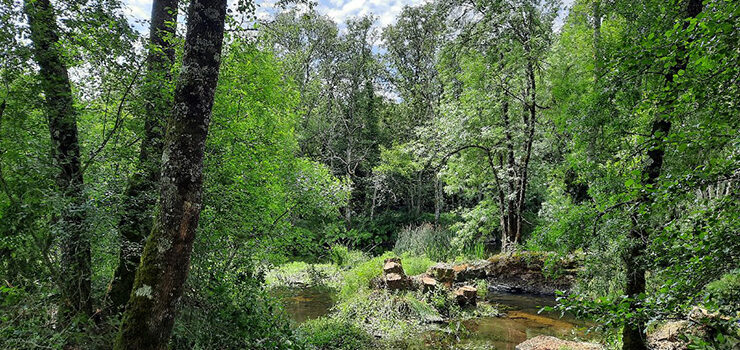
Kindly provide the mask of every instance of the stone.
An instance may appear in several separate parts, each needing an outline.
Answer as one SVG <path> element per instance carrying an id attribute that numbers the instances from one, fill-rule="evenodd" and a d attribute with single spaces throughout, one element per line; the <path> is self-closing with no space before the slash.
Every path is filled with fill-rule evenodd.
<path id="1" fill-rule="evenodd" d="M 477 288 L 470 286 L 464 286 L 455 290 L 454 294 L 457 302 L 460 306 L 464 306 L 468 305 L 475 306 L 477 303 Z"/>
<path id="2" fill-rule="evenodd" d="M 429 269 L 428 273 L 439 282 L 449 285 L 454 282 L 455 276 L 455 272 L 451 265 L 443 263 L 438 263 Z"/>
<path id="3" fill-rule="evenodd" d="M 517 350 L 559 350 L 563 349 L 576 350 L 601 350 L 605 349 L 602 345 L 594 343 L 580 342 L 563 340 L 555 337 L 540 335 L 519 344 L 514 348 Z"/>

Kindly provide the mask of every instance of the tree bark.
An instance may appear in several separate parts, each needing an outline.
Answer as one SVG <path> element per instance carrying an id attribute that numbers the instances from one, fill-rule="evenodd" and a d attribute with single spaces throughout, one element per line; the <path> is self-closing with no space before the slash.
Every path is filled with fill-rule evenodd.
<path id="1" fill-rule="evenodd" d="M 136 171 L 130 179 L 124 195 L 122 213 L 119 224 L 119 232 L 121 236 L 121 243 L 119 251 L 119 262 L 108 290 L 106 301 L 108 311 L 115 313 L 121 312 L 129 299 L 144 242 L 151 230 L 153 221 L 152 212 L 157 198 L 156 193 L 160 172 L 164 130 L 168 113 L 171 107 L 171 95 L 169 91 L 172 77 L 171 70 L 175 54 L 174 46 L 166 39 L 175 35 L 178 6 L 178 0 L 153 0 L 150 29 L 150 46 L 147 58 L 147 72 L 143 87 L 143 97 L 147 101 L 145 111 L 145 132 L 140 148 L 140 152 Z"/>
<path id="2" fill-rule="evenodd" d="M 677 64 L 668 71 L 664 77 L 671 95 L 662 102 L 665 107 L 665 113 L 658 116 L 652 123 L 650 137 L 654 145 L 647 151 L 648 161 L 643 170 L 644 176 L 642 183 L 642 188 L 653 188 L 661 175 L 665 152 L 665 145 L 664 141 L 670 131 L 672 124 L 669 118 L 673 110 L 673 105 L 677 99 L 677 90 L 673 87 L 674 81 L 674 75 L 687 66 L 687 60 L 684 56 L 685 47 L 679 46 L 677 50 Z M 629 233 L 630 245 L 624 257 L 627 279 L 625 289 L 625 294 L 635 300 L 646 291 L 646 269 L 642 261 L 649 239 L 650 232 L 646 218 L 650 216 L 650 211 L 653 201 L 652 196 L 646 193 L 641 196 L 639 204 L 647 209 L 644 214 L 632 213 L 633 226 Z M 644 320 L 639 318 L 634 322 L 625 324 L 622 335 L 623 343 L 622 350 L 642 350 L 647 349 Z M 695 17 L 702 11 L 702 0 L 688 0 L 682 20 Z M 639 306 L 639 301 L 634 301 L 629 307 L 635 311 Z"/>
<path id="3" fill-rule="evenodd" d="M 166 349 L 174 323 L 177 304 L 182 294 L 189 268 L 191 252 L 201 209 L 203 174 L 203 159 L 219 70 L 227 0 L 193 0 L 190 4 L 183 62 L 183 69 L 176 86 L 173 112 L 168 124 L 162 160 L 159 207 L 152 231 L 147 239 L 130 298 L 124 314 L 120 332 L 115 345 L 115 349 Z"/>
<path id="4" fill-rule="evenodd" d="M 54 12 L 49 0 L 25 0 L 24 10 L 29 20 L 31 38 L 35 59 L 40 68 L 40 77 L 45 99 L 55 164 L 60 170 L 56 177 L 56 183 L 62 195 L 63 207 L 56 223 L 55 231 L 60 235 L 61 251 L 61 273 L 63 302 L 60 308 L 61 319 L 65 321 L 77 314 L 90 315 L 93 311 L 90 297 L 91 285 L 91 252 L 90 243 L 85 231 L 85 201 L 76 116 L 72 92 L 67 68 L 58 49 L 59 44 L 58 29 Z"/>

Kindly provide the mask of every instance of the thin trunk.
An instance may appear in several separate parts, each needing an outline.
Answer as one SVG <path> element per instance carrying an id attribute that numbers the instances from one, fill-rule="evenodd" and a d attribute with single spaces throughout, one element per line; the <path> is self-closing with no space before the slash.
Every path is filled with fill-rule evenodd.
<path id="1" fill-rule="evenodd" d="M 593 28 L 593 35 L 594 57 L 594 80 L 597 84 L 602 74 L 602 66 L 601 43 L 601 23 L 602 21 L 601 0 L 593 0 L 592 6 Z"/>
<path id="2" fill-rule="evenodd" d="M 371 206 L 370 211 L 370 220 L 372 221 L 374 218 L 374 212 L 376 205 L 377 201 L 377 197 L 378 187 L 377 189 L 378 184 L 375 182 L 374 181 L 373 189 L 373 193 Z"/>
<path id="3" fill-rule="evenodd" d="M 24 9 L 29 21 L 35 59 L 40 68 L 40 76 L 46 102 L 49 128 L 51 136 L 54 160 L 60 171 L 55 180 L 65 202 L 58 218 L 56 232 L 60 234 L 61 252 L 61 267 L 62 291 L 64 299 L 60 313 L 62 320 L 67 320 L 75 314 L 91 315 L 92 311 L 90 295 L 91 287 L 91 252 L 90 243 L 85 231 L 85 202 L 76 117 L 72 92 L 67 68 L 58 49 L 58 29 L 54 12 L 49 0 L 26 0 Z"/>
<path id="4" fill-rule="evenodd" d="M 671 92 L 671 96 L 662 102 L 666 112 L 658 116 L 652 123 L 650 137 L 654 145 L 647 151 L 648 161 L 643 170 L 645 176 L 642 182 L 644 188 L 653 188 L 661 174 L 665 153 L 665 145 L 664 140 L 670 131 L 672 124 L 669 118 L 673 110 L 672 106 L 676 101 L 678 91 L 672 86 L 674 82 L 674 75 L 687 67 L 687 60 L 684 56 L 685 47 L 679 46 L 677 50 L 677 64 L 665 74 L 664 78 Z M 647 220 L 654 199 L 648 194 L 644 194 L 640 199 L 640 204 L 647 209 L 645 213 L 632 215 L 633 226 L 629 233 L 630 246 L 624 257 L 627 279 L 625 289 L 625 294 L 634 299 L 646 292 L 646 270 L 642 261 L 650 236 Z M 642 350 L 647 349 L 644 320 L 637 318 L 636 322 L 627 323 L 622 330 L 623 350 Z M 688 0 L 682 20 L 695 17 L 702 11 L 702 0 Z M 631 310 L 636 310 L 640 306 L 639 302 L 630 304 Z"/>
<path id="5" fill-rule="evenodd" d="M 203 159 L 219 69 L 224 30 L 227 0 L 194 0 L 190 3 L 183 62 L 183 70 L 176 86 L 174 106 L 167 130 L 162 160 L 159 208 L 152 231 L 147 240 L 129 300 L 123 318 L 120 332 L 115 345 L 115 349 L 166 349 L 174 322 L 176 309 L 188 274 L 191 253 L 200 214 L 203 177 Z"/>
<path id="6" fill-rule="evenodd" d="M 435 174 L 434 188 L 435 194 L 435 210 L 434 227 L 438 227 L 439 223 L 442 201 L 442 197 L 440 180 L 438 174 Z"/>
<path id="7" fill-rule="evenodd" d="M 502 116 L 506 141 L 507 165 L 506 163 L 507 175 L 506 182 L 509 195 L 505 202 L 502 200 L 507 196 L 501 196 L 502 214 L 502 243 L 501 252 L 508 252 L 513 250 L 516 233 L 517 222 L 515 213 L 516 199 L 510 194 L 514 194 L 516 190 L 517 177 L 515 153 L 514 148 L 514 142 L 511 130 L 509 115 L 509 104 L 508 100 L 504 100 L 502 104 Z"/>
<path id="8" fill-rule="evenodd" d="M 138 163 L 136 171 L 130 179 L 123 200 L 123 212 L 119 224 L 121 239 L 119 254 L 119 262 L 108 290 L 106 301 L 112 313 L 122 312 L 129 298 L 145 240 L 151 229 L 153 221 L 153 208 L 156 202 L 163 143 L 163 134 L 166 124 L 167 114 L 171 107 L 171 96 L 169 92 L 172 77 L 171 70 L 175 54 L 174 46 L 167 39 L 175 35 L 175 23 L 177 16 L 178 0 L 154 0 L 152 7 L 150 34 L 150 47 L 147 59 L 147 74 L 144 84 L 144 98 L 147 102 L 145 110 L 145 133 L 141 145 Z"/>
<path id="9" fill-rule="evenodd" d="M 536 82 L 534 62 L 532 57 L 530 57 L 527 66 L 528 95 L 529 102 L 526 106 L 528 115 L 527 122 L 527 135 L 524 158 L 520 163 L 521 167 L 521 175 L 518 192 L 518 202 L 516 208 L 516 215 L 517 225 L 514 243 L 518 244 L 521 239 L 522 231 L 522 220 L 525 207 L 526 193 L 528 185 L 528 166 L 530 162 L 536 126 L 536 112 L 537 108 L 536 99 Z M 524 45 L 530 56 L 528 46 Z"/>

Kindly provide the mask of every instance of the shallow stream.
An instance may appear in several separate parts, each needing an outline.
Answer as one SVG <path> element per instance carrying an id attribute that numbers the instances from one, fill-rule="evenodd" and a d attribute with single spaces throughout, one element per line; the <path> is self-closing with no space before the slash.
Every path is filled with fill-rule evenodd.
<path id="1" fill-rule="evenodd" d="M 561 318 L 559 313 L 537 312 L 544 306 L 551 306 L 555 304 L 554 297 L 490 292 L 487 298 L 488 302 L 499 305 L 507 314 L 503 317 L 482 317 L 460 322 L 460 327 L 452 323 L 450 328 L 463 330 L 457 333 L 450 345 L 450 333 L 438 332 L 431 332 L 420 339 L 420 344 L 411 348 L 428 349 L 445 349 L 451 347 L 461 349 L 483 349 L 514 350 L 516 345 L 530 338 L 540 335 L 551 335 L 566 339 L 582 336 L 588 323 L 566 315 Z M 282 300 L 286 312 L 290 318 L 299 323 L 328 314 L 334 304 L 332 291 L 327 288 L 286 288 L 275 290 L 275 295 Z"/>

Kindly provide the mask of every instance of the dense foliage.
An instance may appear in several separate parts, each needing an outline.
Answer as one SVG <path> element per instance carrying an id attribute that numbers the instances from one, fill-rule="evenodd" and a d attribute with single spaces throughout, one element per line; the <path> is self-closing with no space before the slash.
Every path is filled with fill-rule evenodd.
<path id="1" fill-rule="evenodd" d="M 500 251 L 532 250 L 583 255 L 584 263 L 575 292 L 562 298 L 562 308 L 595 318 L 615 340 L 639 348 L 632 337 L 664 319 L 682 318 L 698 304 L 736 320 L 740 315 L 740 106 L 740 2 L 727 0 L 574 1 L 566 6 L 554 0 L 437 0 L 403 8 L 392 22 L 368 14 L 338 24 L 309 1 L 279 1 L 267 19 L 253 17 L 255 3 L 243 0 L 229 16 L 203 163 L 203 200 L 186 282 L 170 344 L 172 348 L 286 348 L 355 349 L 372 343 L 374 339 L 350 320 L 361 311 L 371 318 L 376 306 L 401 313 L 367 290 L 386 257 L 403 256 L 407 274 L 421 273 L 436 261 L 485 258 Z M 162 41 L 171 45 L 175 61 L 156 72 L 151 68 L 152 52 L 165 51 L 125 17 L 121 0 L 0 0 L 0 233 L 0 348 L 108 348 L 121 322 L 119 312 L 108 308 L 109 288 L 125 245 L 122 224 L 134 205 L 131 194 L 152 129 L 147 119 L 153 108 L 172 109 L 175 81 L 191 67 L 182 67 L 185 32 L 181 25 Z M 282 264 L 283 271 L 298 270 L 319 280 L 341 273 L 339 316 L 293 327 L 266 288 L 285 276 L 265 271 Z M 153 203 L 160 192 L 146 191 L 150 202 L 137 217 L 149 223 L 158 212 Z M 69 160 L 63 146 L 73 129 L 77 155 Z M 414 297 L 397 296 L 397 302 L 426 309 Z M 727 340 L 694 340 L 698 346 L 721 347 Z M 307 270 L 308 263 L 333 263 L 324 270 Z M 169 250 L 168 242 L 155 242 L 161 250 Z"/>

